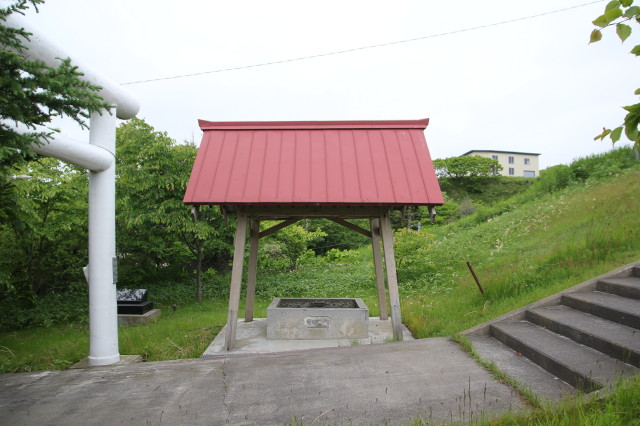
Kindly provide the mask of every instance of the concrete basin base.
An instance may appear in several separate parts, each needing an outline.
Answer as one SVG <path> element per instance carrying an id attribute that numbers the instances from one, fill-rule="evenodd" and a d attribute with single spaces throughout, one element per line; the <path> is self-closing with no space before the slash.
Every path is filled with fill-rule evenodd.
<path id="1" fill-rule="evenodd" d="M 369 310 L 360 298 L 347 299 L 339 298 L 275 298 L 267 309 L 267 338 L 275 340 L 303 340 L 326 339 L 359 339 L 368 337 L 368 328 Z"/>

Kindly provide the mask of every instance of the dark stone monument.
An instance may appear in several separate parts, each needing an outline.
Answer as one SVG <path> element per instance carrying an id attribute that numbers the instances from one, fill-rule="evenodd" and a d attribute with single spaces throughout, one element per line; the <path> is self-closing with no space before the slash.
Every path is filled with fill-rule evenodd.
<path id="1" fill-rule="evenodd" d="M 143 315 L 153 309 L 153 302 L 147 300 L 148 298 L 148 291 L 145 289 L 121 289 L 117 291 L 117 314 L 136 315 Z"/>

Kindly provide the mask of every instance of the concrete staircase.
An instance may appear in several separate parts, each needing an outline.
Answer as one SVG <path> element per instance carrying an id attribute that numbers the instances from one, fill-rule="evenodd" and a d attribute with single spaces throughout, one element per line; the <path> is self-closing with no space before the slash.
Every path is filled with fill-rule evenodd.
<path id="1" fill-rule="evenodd" d="M 476 327 L 465 332 L 479 355 L 522 383 L 544 398 L 555 399 L 580 391 L 588 393 L 610 386 L 618 380 L 640 373 L 640 262 L 636 262 L 570 289 Z"/>

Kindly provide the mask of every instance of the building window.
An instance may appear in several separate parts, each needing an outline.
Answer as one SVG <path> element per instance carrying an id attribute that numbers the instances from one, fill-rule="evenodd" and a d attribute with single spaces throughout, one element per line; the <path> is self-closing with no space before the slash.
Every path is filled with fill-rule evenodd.
<path id="1" fill-rule="evenodd" d="M 535 177 L 535 171 L 527 171 L 525 170 L 523 174 L 524 177 L 533 177 L 531 178 Z"/>
<path id="2" fill-rule="evenodd" d="M 524 158 L 524 165 L 530 165 L 530 159 L 528 158 Z"/>
<path id="3" fill-rule="evenodd" d="M 515 174 L 515 169 L 513 168 L 509 168 L 509 174 L 510 176 L 514 176 Z"/>
<path id="4" fill-rule="evenodd" d="M 509 156 L 508 158 L 508 162 L 509 164 L 513 164 L 515 163 L 515 159 L 514 156 Z"/>
<path id="5" fill-rule="evenodd" d="M 498 155 L 492 155 L 492 159 L 494 160 L 498 160 Z"/>

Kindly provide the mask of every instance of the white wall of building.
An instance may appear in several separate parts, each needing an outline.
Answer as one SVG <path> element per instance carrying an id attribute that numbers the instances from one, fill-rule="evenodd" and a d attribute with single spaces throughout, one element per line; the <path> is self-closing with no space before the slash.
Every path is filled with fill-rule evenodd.
<path id="1" fill-rule="evenodd" d="M 502 151 L 471 151 L 463 155 L 474 155 L 496 159 L 502 165 L 503 169 L 500 173 L 501 175 L 509 177 L 539 177 L 539 154 L 531 153 L 510 152 Z"/>

